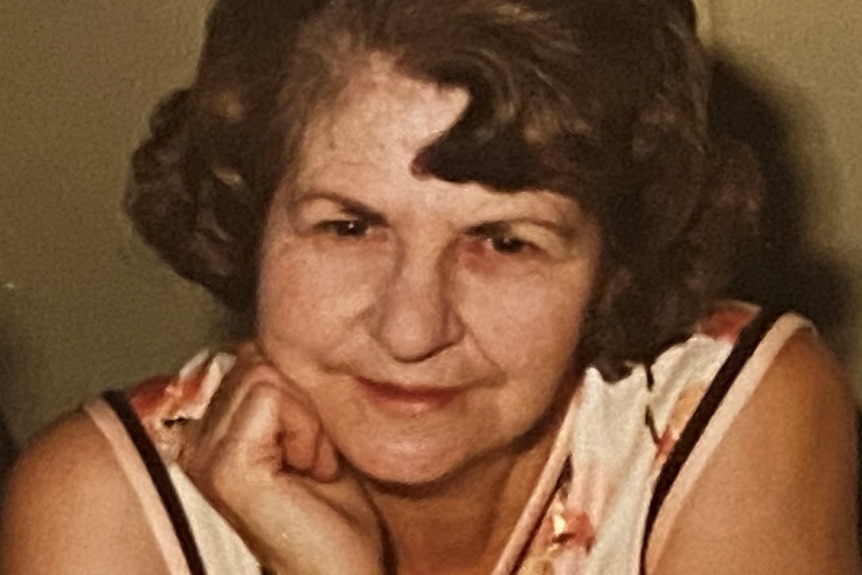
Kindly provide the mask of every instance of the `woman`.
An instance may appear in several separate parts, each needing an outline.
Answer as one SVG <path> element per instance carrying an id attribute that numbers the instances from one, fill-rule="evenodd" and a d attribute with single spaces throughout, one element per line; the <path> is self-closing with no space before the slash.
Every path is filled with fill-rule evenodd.
<path id="1" fill-rule="evenodd" d="M 794 315 L 759 314 L 751 305 L 713 303 L 755 227 L 757 174 L 741 149 L 710 137 L 706 119 L 707 64 L 694 36 L 692 8 L 683 0 L 345 0 L 293 2 L 223 0 L 214 7 L 195 85 L 172 96 L 155 114 L 152 137 L 135 154 L 128 206 L 140 232 L 179 273 L 206 286 L 237 313 L 250 341 L 231 354 L 201 355 L 179 373 L 95 400 L 42 435 L 22 459 L 11 482 L 3 547 L 3 573 L 293 573 L 506 574 L 859 573 L 854 541 L 853 410 L 837 369 L 805 321 Z"/>

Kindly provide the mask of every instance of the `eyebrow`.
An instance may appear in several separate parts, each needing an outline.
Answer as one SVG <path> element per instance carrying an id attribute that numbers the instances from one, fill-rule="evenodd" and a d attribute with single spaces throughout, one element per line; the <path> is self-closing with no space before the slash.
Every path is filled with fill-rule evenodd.
<path id="1" fill-rule="evenodd" d="M 324 200 L 339 204 L 344 211 L 349 214 L 356 217 L 363 218 L 376 225 L 382 225 L 387 223 L 387 219 L 383 214 L 356 200 L 348 198 L 336 193 L 325 191 L 313 191 L 308 193 L 302 194 L 292 200 L 288 205 L 288 209 L 292 210 L 310 202 L 318 200 Z"/>
<path id="2" fill-rule="evenodd" d="M 493 233 L 510 232 L 516 225 L 523 224 L 535 225 L 547 230 L 563 239 L 565 241 L 571 241 L 577 237 L 577 226 L 568 223 L 533 217 L 519 217 L 519 218 L 496 220 L 491 219 L 469 227 L 469 233 Z"/>
<path id="3" fill-rule="evenodd" d="M 471 234 L 509 231 L 514 227 L 520 224 L 536 225 L 560 237 L 568 243 L 578 237 L 578 226 L 567 217 L 563 216 L 558 220 L 529 216 L 508 218 L 504 217 L 498 219 L 490 218 L 473 225 L 468 226 L 466 231 Z M 358 217 L 363 218 L 376 225 L 384 225 L 389 222 L 384 215 L 363 203 L 335 192 L 324 190 L 313 190 L 306 193 L 298 194 L 288 205 L 289 209 L 297 208 L 304 204 L 319 200 L 324 200 L 339 204 L 346 213 Z"/>

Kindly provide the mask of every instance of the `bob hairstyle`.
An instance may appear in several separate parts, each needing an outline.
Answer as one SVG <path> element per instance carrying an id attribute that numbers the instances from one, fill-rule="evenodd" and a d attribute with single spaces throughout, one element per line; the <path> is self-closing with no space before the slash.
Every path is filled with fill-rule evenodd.
<path id="1" fill-rule="evenodd" d="M 613 381 L 639 363 L 650 364 L 664 347 L 685 337 L 729 279 L 731 269 L 756 232 L 760 181 L 752 157 L 739 145 L 714 138 L 708 130 L 708 62 L 694 32 L 694 12 L 689 0 L 218 0 L 208 20 L 207 35 L 193 86 L 172 93 L 153 113 L 150 137 L 135 151 L 125 205 L 140 235 L 181 275 L 206 287 L 240 317 L 254 319 L 258 242 L 274 188 L 295 173 L 306 125 L 332 103 L 349 76 L 373 54 L 384 54 L 408 77 L 467 90 L 470 102 L 454 126 L 415 157 L 415 170 L 452 182 L 478 182 L 502 193 L 545 188 L 572 198 L 599 223 L 602 236 L 601 272 L 575 357 L 584 365 L 592 364 Z"/>

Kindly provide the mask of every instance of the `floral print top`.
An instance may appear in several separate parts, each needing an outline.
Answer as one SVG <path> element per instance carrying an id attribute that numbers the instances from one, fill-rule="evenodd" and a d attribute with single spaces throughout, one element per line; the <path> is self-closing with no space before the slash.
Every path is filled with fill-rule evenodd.
<path id="1" fill-rule="evenodd" d="M 570 406 L 545 469 L 492 575 L 636 575 L 650 570 L 659 555 L 670 525 L 704 464 L 785 340 L 808 323 L 792 313 L 781 317 L 767 333 L 711 419 L 671 490 L 651 532 L 645 564 L 641 566 L 646 520 L 657 477 L 702 398 L 736 342 L 739 333 L 759 311 L 755 307 L 737 302 L 722 302 L 697 327 L 691 338 L 664 351 L 649 369 L 638 365 L 626 379 L 609 384 L 595 369 L 589 369 Z M 130 390 L 128 402 L 168 470 L 191 525 L 192 532 L 209 574 L 260 574 L 260 569 L 240 539 L 202 498 L 174 463 L 180 446 L 179 422 L 201 417 L 233 359 L 229 354 L 200 354 L 176 375 L 152 379 Z M 85 407 L 109 439 L 117 433 L 105 421 L 107 412 L 94 402 Z M 189 573 L 180 563 L 170 572 Z M 171 538 L 156 536 L 169 547 Z"/>

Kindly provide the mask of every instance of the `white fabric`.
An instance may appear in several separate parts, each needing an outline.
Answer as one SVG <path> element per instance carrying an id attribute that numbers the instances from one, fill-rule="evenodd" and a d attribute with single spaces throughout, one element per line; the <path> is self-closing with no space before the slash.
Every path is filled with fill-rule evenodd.
<path id="1" fill-rule="evenodd" d="M 175 464 L 169 464 L 168 469 L 169 473 L 186 513 L 208 575 L 260 575 L 259 564 L 242 540 L 223 518 L 210 506 L 179 467 Z"/>
<path id="2" fill-rule="evenodd" d="M 561 470 L 567 462 L 571 464 L 571 483 L 567 485 L 566 506 L 585 514 L 596 531 L 587 551 L 549 560 L 528 556 L 517 575 L 637 575 L 646 514 L 661 461 L 656 458 L 656 445 L 643 419 L 649 404 L 658 430 L 668 429 L 671 419 L 677 418 L 682 395 L 693 389 L 701 395 L 732 349 L 732 342 L 696 335 L 663 353 L 653 366 L 654 388 L 649 392 L 644 368 L 638 368 L 622 381 L 608 384 L 594 368 L 586 371 L 584 382 L 573 400 L 543 474 L 492 575 L 508 575 L 543 516 L 548 495 L 555 492 Z M 792 313 L 781 318 L 769 332 L 730 391 L 703 436 L 709 440 L 697 446 L 667 498 L 671 512 L 662 511 L 654 531 L 655 548 L 650 548 L 651 557 L 655 559 L 678 509 L 712 452 L 753 392 L 777 352 L 794 333 L 810 324 Z M 186 512 L 209 575 L 260 575 L 259 566 L 243 542 L 222 517 L 208 504 L 175 463 L 168 463 L 168 470 Z M 121 461 L 134 456 L 127 445 L 117 446 L 121 428 L 106 422 L 112 418 L 104 410 L 90 406 L 87 411 L 107 436 Z M 177 562 L 177 538 L 155 533 L 171 566 L 171 575 L 187 575 L 188 570 Z M 146 486 L 141 486 L 141 470 L 125 464 L 121 466 L 136 491 L 147 492 Z M 149 521 L 154 531 L 162 531 L 168 523 L 158 518 Z M 217 361 L 209 369 L 224 372 Z"/>

